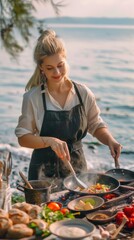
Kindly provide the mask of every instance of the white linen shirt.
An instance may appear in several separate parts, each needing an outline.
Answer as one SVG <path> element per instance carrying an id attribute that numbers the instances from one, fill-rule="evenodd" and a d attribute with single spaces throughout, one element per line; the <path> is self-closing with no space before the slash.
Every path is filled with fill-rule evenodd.
<path id="1" fill-rule="evenodd" d="M 79 99 L 76 92 L 73 83 L 71 89 L 66 100 L 66 102 L 63 108 L 62 108 L 56 100 L 51 96 L 49 92 L 46 83 L 45 85 L 45 90 L 41 91 L 41 87 L 40 86 L 34 87 L 23 95 L 22 112 L 21 116 L 19 117 L 18 124 L 15 130 L 16 137 L 20 137 L 28 133 L 36 135 L 40 135 L 40 133 L 44 116 L 44 110 L 42 96 L 42 92 L 45 92 L 47 110 L 62 111 L 69 111 L 75 106 L 79 104 Z M 100 116 L 100 111 L 96 103 L 94 94 L 92 93 L 90 89 L 83 84 L 77 83 L 78 89 L 82 99 L 83 104 L 85 108 L 86 115 L 88 124 L 88 132 L 93 136 L 96 130 L 97 129 L 103 127 L 107 127 L 106 125 Z"/>

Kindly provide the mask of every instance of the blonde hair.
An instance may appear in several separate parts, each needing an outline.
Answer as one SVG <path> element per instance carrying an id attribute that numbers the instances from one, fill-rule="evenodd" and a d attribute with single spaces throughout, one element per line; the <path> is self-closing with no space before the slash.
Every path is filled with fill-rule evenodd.
<path id="1" fill-rule="evenodd" d="M 44 57 L 51 56 L 55 54 L 60 53 L 65 57 L 66 57 L 66 52 L 64 44 L 61 39 L 57 37 L 55 31 L 51 30 L 45 30 L 42 34 L 38 39 L 37 44 L 34 51 L 34 60 L 37 65 L 34 72 L 32 76 L 28 82 L 25 89 L 28 90 L 30 90 L 32 87 L 37 86 L 40 84 L 41 75 L 40 70 L 40 65 L 42 64 Z"/>

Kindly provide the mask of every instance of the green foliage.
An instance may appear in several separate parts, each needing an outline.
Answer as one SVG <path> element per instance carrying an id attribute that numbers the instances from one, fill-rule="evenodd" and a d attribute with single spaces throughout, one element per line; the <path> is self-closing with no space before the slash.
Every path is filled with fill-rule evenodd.
<path id="1" fill-rule="evenodd" d="M 15 58 L 24 50 L 24 46 L 28 43 L 32 34 L 31 34 L 33 27 L 35 27 L 37 23 L 34 18 L 33 15 L 34 11 L 36 11 L 35 6 L 34 8 L 33 2 L 38 0 L 0 0 L 0 13 L 1 11 L 0 24 L 1 36 L 2 44 L 3 46 L 10 55 Z M 54 3 L 54 1 L 52 0 L 39 0 L 37 1 L 42 1 L 43 3 L 50 2 L 54 9 L 56 14 L 58 15 L 59 13 L 59 9 L 62 5 L 62 2 Z M 42 30 L 42 23 L 43 22 L 39 21 L 39 25 L 37 28 L 40 33 Z M 22 41 L 19 40 L 21 39 Z M 19 43 L 22 42 L 21 44 Z"/>
<path id="2" fill-rule="evenodd" d="M 12 195 L 11 201 L 13 205 L 14 204 L 20 202 L 24 202 L 25 201 L 25 197 L 16 192 L 15 191 Z"/>

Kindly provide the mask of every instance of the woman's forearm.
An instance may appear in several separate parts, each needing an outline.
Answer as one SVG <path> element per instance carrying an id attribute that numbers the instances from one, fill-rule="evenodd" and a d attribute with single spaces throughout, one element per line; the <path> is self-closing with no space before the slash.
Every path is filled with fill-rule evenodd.
<path id="1" fill-rule="evenodd" d="M 49 147 L 49 145 L 48 141 L 49 137 L 47 137 L 35 136 L 31 134 L 27 134 L 19 138 L 18 139 L 19 144 L 23 147 L 31 148 L 36 149 L 44 148 Z"/>
<path id="2" fill-rule="evenodd" d="M 25 147 L 35 149 L 39 149 L 44 148 L 51 147 L 52 150 L 56 153 L 59 158 L 64 159 L 70 160 L 70 155 L 68 147 L 66 142 L 61 140 L 57 138 L 52 137 L 36 136 L 35 136 L 31 134 L 27 134 L 19 138 L 18 139 L 19 144 L 23 147 Z"/>
<path id="3" fill-rule="evenodd" d="M 107 128 L 100 128 L 96 130 L 94 134 L 94 138 L 95 137 L 102 143 L 109 146 L 109 141 L 116 141 L 113 137 L 112 135 Z"/>
<path id="4" fill-rule="evenodd" d="M 108 146 L 110 150 L 112 157 L 116 160 L 118 160 L 119 157 L 121 152 L 122 146 L 121 144 L 117 142 L 107 128 L 100 128 L 96 130 L 94 136 L 95 137 L 102 143 Z"/>

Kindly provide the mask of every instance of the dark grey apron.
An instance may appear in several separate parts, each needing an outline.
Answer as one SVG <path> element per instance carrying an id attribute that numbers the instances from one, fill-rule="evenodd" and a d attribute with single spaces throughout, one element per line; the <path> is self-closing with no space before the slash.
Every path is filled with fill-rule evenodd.
<path id="1" fill-rule="evenodd" d="M 80 103 L 68 111 L 57 111 L 47 110 L 45 95 L 45 93 L 42 93 L 43 103 L 45 112 L 41 130 L 40 136 L 46 136 L 58 138 L 61 140 L 66 141 L 69 149 L 72 164 L 76 172 L 79 173 L 87 170 L 87 164 L 83 152 L 82 146 L 81 139 L 84 138 L 87 133 L 87 119 L 83 103 L 77 87 L 77 84 L 73 82 Z M 42 149 L 35 149 L 33 152 L 30 164 L 29 170 L 29 174 L 28 179 L 31 180 L 44 179 L 52 181 L 55 181 L 55 179 L 62 179 L 68 176 L 70 173 L 63 162 L 55 153 L 50 147 Z M 44 90 L 44 85 L 41 85 L 41 90 Z"/>

